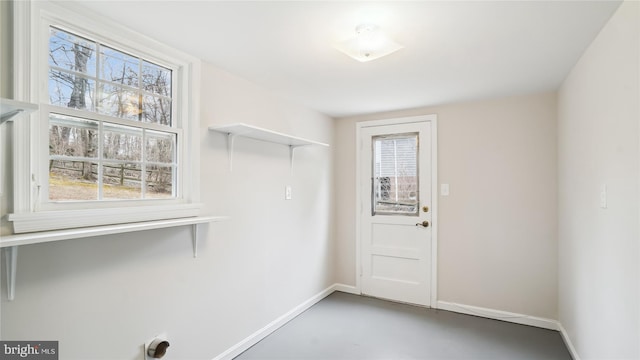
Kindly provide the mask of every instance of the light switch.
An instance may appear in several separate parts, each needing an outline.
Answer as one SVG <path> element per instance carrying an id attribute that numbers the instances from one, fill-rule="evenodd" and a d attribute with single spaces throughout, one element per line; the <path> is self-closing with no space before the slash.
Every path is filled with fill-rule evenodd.
<path id="1" fill-rule="evenodd" d="M 440 190 L 441 196 L 449 196 L 449 184 L 441 184 L 441 192 Z"/>
<path id="2" fill-rule="evenodd" d="M 600 207 L 604 209 L 608 208 L 607 207 L 607 185 L 605 184 L 603 184 L 601 188 L 600 197 Z"/>
<path id="3" fill-rule="evenodd" d="M 285 200 L 291 200 L 292 198 L 292 189 L 290 185 L 287 185 L 285 188 Z"/>

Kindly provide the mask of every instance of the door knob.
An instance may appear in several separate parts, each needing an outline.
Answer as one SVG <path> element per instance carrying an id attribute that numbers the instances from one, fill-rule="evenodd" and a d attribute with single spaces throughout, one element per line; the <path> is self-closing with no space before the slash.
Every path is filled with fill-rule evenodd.
<path id="1" fill-rule="evenodd" d="M 428 227 L 429 226 L 429 222 L 425 220 L 426 221 L 420 222 L 422 223 L 417 223 L 416 226 Z"/>

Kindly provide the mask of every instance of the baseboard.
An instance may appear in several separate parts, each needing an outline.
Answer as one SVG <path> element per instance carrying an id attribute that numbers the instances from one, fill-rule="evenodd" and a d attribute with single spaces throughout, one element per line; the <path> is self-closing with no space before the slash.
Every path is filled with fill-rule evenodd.
<path id="1" fill-rule="evenodd" d="M 336 290 L 336 284 L 335 284 L 328 287 L 304 302 L 257 331 L 219 355 L 212 360 L 230 360 L 239 355 L 260 341 L 315 304 Z"/>
<path id="2" fill-rule="evenodd" d="M 508 312 L 492 309 L 443 301 L 437 301 L 437 308 L 444 310 L 471 315 L 520 324 L 553 330 L 559 330 L 559 323 L 555 320 L 543 318 L 522 314 Z"/>
<path id="3" fill-rule="evenodd" d="M 573 360 L 580 360 L 580 358 L 575 348 L 572 343 L 570 338 L 566 330 L 559 321 L 558 323 L 558 330 L 560 333 L 567 348 L 568 349 Z"/>
<path id="4" fill-rule="evenodd" d="M 361 295 L 361 292 L 354 286 L 337 283 L 332 286 L 334 286 L 334 290 L 337 291 L 352 294 Z"/>
<path id="5" fill-rule="evenodd" d="M 337 291 L 359 295 L 360 293 L 356 287 L 348 285 L 336 283 L 328 287 L 252 334 L 216 357 L 212 360 L 230 360 L 239 355 L 318 302 L 335 291 Z M 459 313 L 537 327 L 559 331 L 571 355 L 574 360 L 580 360 L 574 347 L 565 329 L 559 322 L 555 320 L 485 308 L 443 301 L 438 301 L 436 308 Z"/>

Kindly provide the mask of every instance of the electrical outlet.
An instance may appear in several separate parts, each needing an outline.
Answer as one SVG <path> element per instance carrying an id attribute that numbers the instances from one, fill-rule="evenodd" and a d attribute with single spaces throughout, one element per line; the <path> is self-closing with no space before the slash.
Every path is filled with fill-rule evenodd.
<path id="1" fill-rule="evenodd" d="M 292 198 L 292 189 L 290 185 L 287 185 L 285 188 L 285 200 L 291 200 Z"/>

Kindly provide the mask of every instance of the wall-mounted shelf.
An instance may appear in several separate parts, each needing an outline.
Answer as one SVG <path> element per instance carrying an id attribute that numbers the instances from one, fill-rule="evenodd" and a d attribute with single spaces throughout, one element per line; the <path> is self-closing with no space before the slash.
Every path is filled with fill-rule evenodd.
<path id="1" fill-rule="evenodd" d="M 189 225 L 192 225 L 192 236 L 193 256 L 197 258 L 198 226 L 200 224 L 214 222 L 228 219 L 228 217 L 222 216 L 200 216 L 193 217 L 133 223 L 100 226 L 61 230 L 30 233 L 4 236 L 0 237 L 0 248 L 4 249 L 7 275 L 7 292 L 9 300 L 13 300 L 15 295 L 15 284 L 18 246 L 41 243 L 83 238 L 122 233 Z"/>
<path id="2" fill-rule="evenodd" d="M 257 140 L 289 146 L 290 164 L 293 168 L 294 150 L 299 147 L 313 145 L 329 147 L 328 144 L 289 135 L 241 123 L 221 126 L 210 126 L 209 130 L 227 134 L 227 144 L 230 170 L 232 165 L 234 141 L 236 137 L 245 137 Z"/>
<path id="3" fill-rule="evenodd" d="M 28 114 L 38 109 L 38 105 L 4 98 L 0 98 L 0 126 L 6 122 L 13 120 L 17 116 L 21 114 Z M 0 168 L 4 169 L 2 161 L 3 155 L 3 150 L 0 146 Z M 0 195 L 2 195 L 3 187 L 3 180 L 0 176 Z M 0 137 L 4 136 L 2 133 L 2 129 L 0 127 Z"/>
<path id="4" fill-rule="evenodd" d="M 12 119 L 17 115 L 22 114 L 27 114 L 37 110 L 38 106 L 34 104 L 13 100 L 8 99 L 0 98 L 0 125 Z"/>

